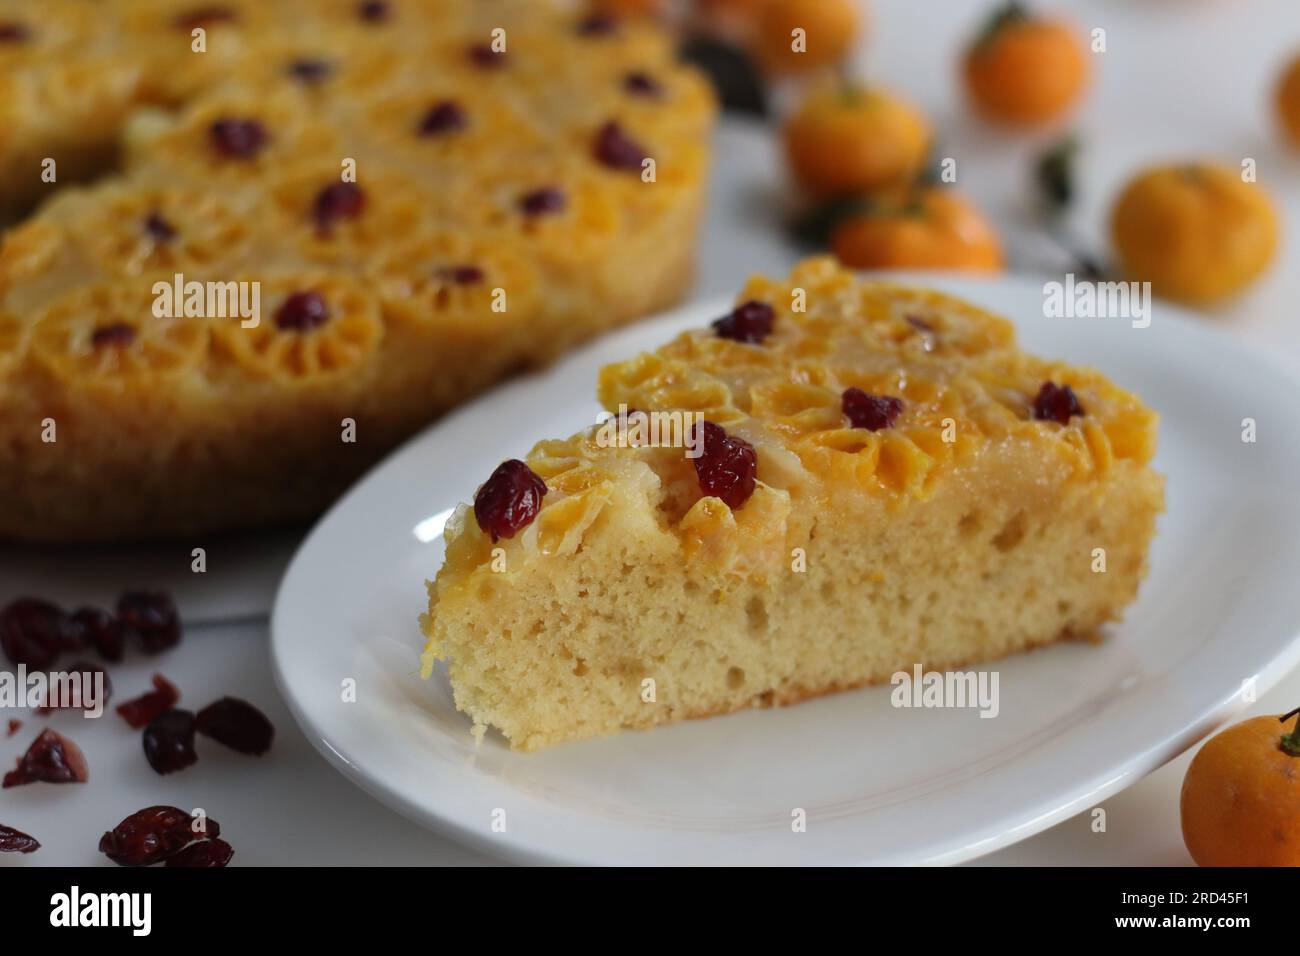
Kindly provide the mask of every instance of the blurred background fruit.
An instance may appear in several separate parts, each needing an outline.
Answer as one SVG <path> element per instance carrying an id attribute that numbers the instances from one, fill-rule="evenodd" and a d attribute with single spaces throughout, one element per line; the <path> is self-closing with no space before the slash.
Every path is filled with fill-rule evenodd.
<path id="1" fill-rule="evenodd" d="M 754 40 L 757 57 L 769 71 L 779 74 L 801 73 L 834 65 L 842 61 L 857 39 L 862 25 L 864 5 L 854 0 L 764 0 L 757 9 Z M 802 30 L 802 42 L 796 43 L 796 30 Z"/>
<path id="2" fill-rule="evenodd" d="M 1284 131 L 1293 145 L 1300 147 L 1300 55 L 1296 55 L 1285 68 L 1277 84 L 1275 92 L 1275 108 Z"/>
<path id="3" fill-rule="evenodd" d="M 641 16 L 658 14 L 664 10 L 664 0 L 588 0 L 589 5 L 593 12 L 612 15 L 627 16 Z"/>
<path id="4" fill-rule="evenodd" d="M 840 195 L 874 190 L 914 178 L 924 167 L 931 141 L 931 130 L 925 117 L 909 103 L 885 91 L 845 84 L 813 91 L 785 125 L 784 132 L 785 154 L 799 183 L 815 195 Z"/>
<path id="5" fill-rule="evenodd" d="M 884 202 L 843 219 L 832 232 L 831 245 L 837 257 L 848 266 L 867 269 L 944 269 L 985 272 L 999 271 L 1003 265 L 1001 245 L 997 233 L 981 212 L 952 189 L 924 186 L 902 199 Z"/>
<path id="6" fill-rule="evenodd" d="M 998 9 L 966 53 L 963 65 L 965 83 L 972 102 L 986 116 L 1007 123 L 1030 126 L 1057 119 L 1078 101 L 1088 83 L 1091 65 L 1080 31 L 1066 21 L 1035 14 L 1020 3 L 1011 2 Z"/>
<path id="7" fill-rule="evenodd" d="M 1152 167 L 1129 182 L 1116 201 L 1111 214 L 1111 234 L 1122 271 L 1131 280 L 1150 281 L 1156 294 L 1194 304 L 1210 304 L 1240 291 L 1265 271 L 1274 256 L 1278 241 L 1278 223 L 1270 197 L 1259 183 L 1243 181 L 1241 171 L 1207 162 Z"/>

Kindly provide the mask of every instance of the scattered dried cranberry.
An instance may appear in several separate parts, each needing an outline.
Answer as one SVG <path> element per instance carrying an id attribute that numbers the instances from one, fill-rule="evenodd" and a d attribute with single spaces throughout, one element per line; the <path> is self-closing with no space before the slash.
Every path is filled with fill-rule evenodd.
<path id="1" fill-rule="evenodd" d="M 143 734 L 143 748 L 150 766 L 159 774 L 164 775 L 184 769 L 197 761 L 197 754 L 194 748 L 195 736 L 195 717 L 192 712 L 181 709 L 172 709 L 161 714 L 149 723 Z"/>
<path id="2" fill-rule="evenodd" d="M 22 832 L 0 824 L 0 852 L 7 852 L 30 853 L 40 848 L 40 843 L 34 838 Z"/>
<path id="3" fill-rule="evenodd" d="M 62 610 L 48 602 L 31 598 L 20 598 L 7 605 L 0 613 L 0 645 L 9 661 L 16 665 L 24 665 L 31 670 L 46 670 L 56 661 L 63 646 L 63 630 L 66 618 Z"/>
<path id="4" fill-rule="evenodd" d="M 467 55 L 473 64 L 481 69 L 495 70 L 505 65 L 507 55 L 503 52 L 498 52 L 489 44 L 477 44 L 468 48 Z"/>
<path id="5" fill-rule="evenodd" d="M 383 0 L 366 0 L 366 2 L 359 3 L 357 9 L 358 16 L 365 22 L 374 23 L 384 22 L 389 18 L 390 10 L 389 4 Z"/>
<path id="6" fill-rule="evenodd" d="M 663 88 L 660 83 L 647 73 L 640 71 L 634 71 L 624 76 L 623 89 L 630 94 L 651 99 L 660 99 L 663 95 Z"/>
<path id="7" fill-rule="evenodd" d="M 580 20 L 577 26 L 577 31 L 580 35 L 588 37 L 603 37 L 611 35 L 617 32 L 619 28 L 619 23 L 618 19 L 607 14 L 593 13 Z"/>
<path id="8" fill-rule="evenodd" d="M 124 638 L 122 624 L 107 611 L 96 607 L 83 607 L 74 612 L 67 620 L 65 628 L 69 649 L 89 646 L 94 648 L 103 659 L 112 662 L 121 661 L 124 655 Z"/>
<path id="9" fill-rule="evenodd" d="M 712 326 L 718 337 L 745 343 L 759 344 L 772 332 L 775 314 L 773 309 L 769 304 L 752 299 L 736 307 L 731 313 L 713 322 Z"/>
<path id="10" fill-rule="evenodd" d="M 439 278 L 456 285 L 472 285 L 483 281 L 485 277 L 482 269 L 473 265 L 460 265 L 439 269 L 436 274 Z"/>
<path id="11" fill-rule="evenodd" d="M 323 297 L 317 292 L 308 290 L 296 292 L 288 296 L 274 314 L 274 320 L 278 328 L 285 331 L 306 332 L 325 324 L 330 318 L 329 309 Z"/>
<path id="12" fill-rule="evenodd" d="M 313 206 L 312 215 L 321 233 L 327 233 L 336 222 L 354 219 L 361 215 L 366 206 L 366 194 L 356 182 L 338 182 L 330 185 L 321 190 L 316 197 Z"/>
<path id="13" fill-rule="evenodd" d="M 537 514 L 547 490 L 545 482 L 522 461 L 513 459 L 503 462 L 480 488 L 475 496 L 474 511 L 476 519 L 481 529 L 488 532 L 494 543 L 501 538 L 512 538 L 518 531 L 532 522 Z"/>
<path id="14" fill-rule="evenodd" d="M 194 843 L 165 860 L 165 867 L 214 868 L 226 867 L 232 859 L 234 852 L 230 844 L 220 839 L 212 839 Z"/>
<path id="15" fill-rule="evenodd" d="M 424 136 L 437 136 L 461 130 L 468 125 L 468 118 L 465 112 L 455 101 L 445 100 L 434 105 L 424 115 L 419 125 L 419 135 Z"/>
<path id="16" fill-rule="evenodd" d="M 21 720 L 10 718 L 7 723 L 7 732 L 6 737 L 13 737 L 24 724 Z"/>
<path id="17" fill-rule="evenodd" d="M 1040 420 L 1051 420 L 1067 426 L 1071 416 L 1085 414 L 1073 390 L 1069 385 L 1059 386 L 1049 380 L 1042 385 L 1033 402 L 1033 418 Z"/>
<path id="18" fill-rule="evenodd" d="M 309 86 L 320 84 L 330 77 L 334 70 L 334 65 L 328 60 L 312 58 L 301 58 L 290 63 L 287 69 L 288 74 L 295 79 Z"/>
<path id="19" fill-rule="evenodd" d="M 893 426 L 903 410 L 903 402 L 896 397 L 872 395 L 856 387 L 850 387 L 842 393 L 842 411 L 849 420 L 852 428 L 861 428 L 876 431 Z"/>
<path id="20" fill-rule="evenodd" d="M 211 5 L 197 8 L 189 12 L 178 15 L 174 18 L 173 23 L 176 27 L 188 31 L 201 27 L 206 28 L 219 23 L 235 22 L 238 18 L 236 13 L 228 7 L 216 5 Z"/>
<path id="21" fill-rule="evenodd" d="M 562 191 L 554 187 L 544 187 L 532 191 L 524 195 L 520 201 L 520 207 L 525 214 L 531 217 L 560 212 L 565 208 L 566 200 Z"/>
<path id="22" fill-rule="evenodd" d="M 267 133 L 261 123 L 255 119 L 222 118 L 213 122 L 210 128 L 210 134 L 212 142 L 217 151 L 227 158 L 240 159 L 252 159 L 264 148 L 268 141 Z"/>
<path id="23" fill-rule="evenodd" d="M 266 716 L 258 709 L 245 701 L 230 697 L 224 697 L 203 708 L 197 715 L 196 726 L 198 733 L 211 738 L 241 753 L 259 756 L 269 750 L 274 736 L 274 727 Z"/>
<path id="24" fill-rule="evenodd" d="M 136 328 L 126 323 L 115 323 L 110 325 L 99 327 L 94 330 L 91 337 L 92 348 L 127 348 L 133 343 L 136 337 Z"/>
<path id="25" fill-rule="evenodd" d="M 155 674 L 152 679 L 153 690 L 138 697 L 119 704 L 115 711 L 135 730 L 145 727 L 161 714 L 174 708 L 181 696 L 179 690 L 161 674 Z"/>
<path id="26" fill-rule="evenodd" d="M 145 233 L 158 242 L 169 242 L 175 239 L 177 234 L 175 227 L 158 212 L 153 210 L 145 219 L 143 224 Z"/>
<path id="27" fill-rule="evenodd" d="M 113 829 L 104 833 L 98 848 L 114 862 L 123 866 L 149 866 L 175 855 L 195 841 L 216 838 L 220 835 L 220 827 L 216 820 L 207 817 L 196 830 L 195 823 L 200 819 L 184 810 L 169 806 L 153 806 L 141 810 L 127 817 Z"/>
<path id="28" fill-rule="evenodd" d="M 90 710 L 96 706 L 105 707 L 112 695 L 112 684 L 107 672 L 97 664 L 83 661 L 77 661 L 63 669 L 67 674 L 80 674 L 81 709 Z M 71 688 L 66 684 L 52 682 L 45 702 L 36 708 L 38 714 L 45 715 L 57 709 L 71 709 L 77 706 L 72 699 L 63 699 L 64 690 L 71 694 Z M 96 688 L 95 679 L 96 674 L 102 675 L 102 693 Z"/>
<path id="29" fill-rule="evenodd" d="M 728 435 L 722 427 L 706 420 L 703 424 L 703 452 L 693 460 L 700 487 L 704 494 L 720 498 L 732 509 L 738 508 L 748 500 L 755 488 L 757 461 L 756 450 L 743 439 Z"/>
<path id="30" fill-rule="evenodd" d="M 594 155 L 599 162 L 612 169 L 639 171 L 647 155 L 646 149 L 626 133 L 618 123 L 612 121 L 604 124 L 597 132 L 594 144 Z"/>
<path id="31" fill-rule="evenodd" d="M 0 22 L 0 43 L 16 43 L 28 41 L 31 35 L 29 28 L 23 23 L 15 21 Z"/>
<path id="32" fill-rule="evenodd" d="M 54 731 L 47 728 L 38 736 L 18 762 L 16 768 L 5 775 L 2 786 L 6 788 L 37 782 L 59 783 L 84 783 L 88 778 L 88 767 L 84 756 L 76 744 Z"/>
<path id="33" fill-rule="evenodd" d="M 151 654 L 157 653 L 177 645 L 181 639 L 181 628 L 178 611 L 169 595 L 158 592 L 125 592 L 119 599 L 116 610 L 124 634 L 138 640 L 145 651 Z"/>

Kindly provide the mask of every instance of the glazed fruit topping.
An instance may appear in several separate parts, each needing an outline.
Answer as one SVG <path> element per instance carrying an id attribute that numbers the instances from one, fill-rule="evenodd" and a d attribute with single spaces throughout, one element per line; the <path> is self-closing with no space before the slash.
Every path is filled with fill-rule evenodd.
<path id="1" fill-rule="evenodd" d="M 852 428 L 862 428 L 875 431 L 894 426 L 903 409 L 903 402 L 896 397 L 873 395 L 855 387 L 850 387 L 842 393 L 842 411 L 849 420 Z"/>
<path id="2" fill-rule="evenodd" d="M 1068 425 L 1071 417 L 1075 415 L 1084 415 L 1084 411 L 1070 385 L 1059 386 L 1049 381 L 1043 383 L 1033 402 L 1032 411 L 1034 419 L 1055 421 L 1062 425 Z"/>
<path id="3" fill-rule="evenodd" d="M 356 182 L 336 182 L 322 189 L 317 195 L 313 205 L 312 215 L 320 232 L 327 233 L 337 222 L 351 220 L 360 216 L 366 207 L 366 194 Z"/>
<path id="4" fill-rule="evenodd" d="M 88 767 L 84 756 L 81 751 L 72 741 L 52 730 L 46 729 L 38 736 L 18 762 L 16 768 L 4 776 L 2 787 L 7 788 L 38 782 L 45 782 L 57 784 L 72 783 L 84 783 L 88 778 Z"/>
<path id="5" fill-rule="evenodd" d="M 625 132 L 617 122 L 610 121 L 601 126 L 596 135 L 594 147 L 594 155 L 601 164 L 612 169 L 632 171 L 639 171 L 647 155 L 646 149 L 639 143 Z"/>
<path id="6" fill-rule="evenodd" d="M 385 22 L 391 13 L 389 3 L 384 0 L 367 0 L 358 4 L 357 11 L 359 18 L 366 22 L 373 23 Z"/>
<path id="7" fill-rule="evenodd" d="M 329 78 L 334 73 L 334 64 L 328 60 L 316 58 L 303 58 L 292 61 L 286 70 L 290 76 L 308 86 L 320 84 Z"/>
<path id="8" fill-rule="evenodd" d="M 460 130 L 468 126 L 468 118 L 465 112 L 455 101 L 445 100 L 434 105 L 426 112 L 419 125 L 419 135 L 424 136 L 437 136 Z"/>
<path id="9" fill-rule="evenodd" d="M 30 853 L 40 848 L 40 843 L 34 838 L 25 833 L 0 824 L 0 852 Z"/>
<path id="10" fill-rule="evenodd" d="M 565 208 L 566 200 L 563 192 L 556 187 L 544 187 L 532 191 L 524 195 L 520 201 L 520 207 L 525 214 L 532 217 L 560 212 Z"/>
<path id="11" fill-rule="evenodd" d="M 145 729 L 143 736 L 143 747 L 148 763 L 157 773 L 164 775 L 184 769 L 197 761 L 197 754 L 194 748 L 195 736 L 195 717 L 192 712 L 181 709 L 171 709 L 154 718 Z"/>
<path id="12" fill-rule="evenodd" d="M 110 325 L 99 327 L 94 330 L 91 337 L 91 344 L 95 349 L 106 348 L 127 348 L 135 341 L 136 331 L 134 327 L 125 323 L 115 323 Z"/>
<path id="13" fill-rule="evenodd" d="M 179 690 L 161 674 L 155 674 L 152 679 L 153 690 L 118 705 L 116 711 L 133 729 L 142 729 L 163 713 L 174 708 L 181 696 Z"/>
<path id="14" fill-rule="evenodd" d="M 65 631 L 71 648 L 93 647 L 102 659 L 112 662 L 121 661 L 124 655 L 125 640 L 121 623 L 109 612 L 97 607 L 83 607 L 74 612 L 67 620 Z"/>
<path id="15" fill-rule="evenodd" d="M 493 70 L 504 66 L 506 61 L 506 54 L 502 52 L 497 52 L 488 44 L 478 44 L 472 46 L 467 50 L 467 54 L 472 63 L 481 69 Z"/>
<path id="16" fill-rule="evenodd" d="M 32 598 L 20 598 L 7 605 L 0 613 L 0 645 L 9 661 L 15 665 L 24 665 L 31 670 L 46 670 L 56 661 L 64 645 L 63 629 L 65 625 L 65 615 L 58 607 L 48 602 Z"/>
<path id="17" fill-rule="evenodd" d="M 193 843 L 174 855 L 166 859 L 164 867 L 209 868 L 218 868 L 227 866 L 233 856 L 234 852 L 230 844 L 220 839 L 211 839 Z"/>
<path id="18" fill-rule="evenodd" d="M 31 36 L 29 28 L 25 24 L 15 21 L 0 22 L 0 43 L 18 43 L 27 41 Z"/>
<path id="19" fill-rule="evenodd" d="M 490 534 L 493 543 L 502 538 L 513 538 L 516 533 L 534 520 L 540 508 L 542 499 L 548 491 L 545 482 L 522 461 L 513 458 L 502 463 L 479 489 L 474 499 L 474 513 L 480 528 Z"/>
<path id="20" fill-rule="evenodd" d="M 269 140 L 265 129 L 261 123 L 254 119 L 222 118 L 213 122 L 210 128 L 210 135 L 214 146 L 219 153 L 227 158 L 248 160 L 253 158 L 265 147 Z"/>
<path id="21" fill-rule="evenodd" d="M 323 297 L 317 292 L 308 290 L 296 292 L 288 296 L 274 314 L 274 320 L 278 329 L 303 333 L 324 325 L 330 318 L 329 309 Z"/>
<path id="22" fill-rule="evenodd" d="M 274 735 L 274 727 L 266 716 L 254 706 L 236 698 L 224 697 L 200 710 L 196 719 L 196 728 L 198 732 L 241 753 L 260 756 L 270 749 Z"/>
<path id="23" fill-rule="evenodd" d="M 701 491 L 706 495 L 719 498 L 734 510 L 748 501 L 755 488 L 757 465 L 756 451 L 749 443 L 738 437 L 728 435 L 722 427 L 706 420 L 703 424 L 703 452 L 693 460 Z"/>
<path id="24" fill-rule="evenodd" d="M 159 242 L 168 242 L 174 240 L 177 234 L 175 227 L 158 212 L 153 210 L 144 220 L 144 230 L 147 235 Z"/>
<path id="25" fill-rule="evenodd" d="M 155 654 L 179 644 L 181 637 L 181 628 L 179 614 L 170 596 L 160 592 L 133 591 L 124 593 L 117 603 L 117 615 L 125 635 L 139 642 L 146 653 Z"/>
<path id="26" fill-rule="evenodd" d="M 67 674 L 80 674 L 81 698 L 80 705 L 85 709 L 92 709 L 94 705 L 106 706 L 112 695 L 112 684 L 106 671 L 97 664 L 84 661 L 77 661 L 63 669 Z M 71 709 L 78 704 L 76 700 L 64 698 L 62 691 L 63 685 L 51 684 L 50 693 L 44 704 L 36 708 L 36 713 L 45 715 L 57 709 Z M 102 694 L 96 686 L 95 677 L 102 674 Z M 101 694 L 96 700 L 90 697 L 94 694 Z"/>
<path id="27" fill-rule="evenodd" d="M 580 35 L 588 37 L 603 37 L 613 35 L 619 31 L 619 20 L 615 17 L 607 14 L 593 13 L 584 17 L 578 22 L 577 31 Z"/>
<path id="28" fill-rule="evenodd" d="M 741 304 L 726 316 L 713 322 L 712 326 L 718 337 L 745 343 L 759 344 L 772 332 L 775 314 L 771 306 L 761 301 L 752 300 Z"/>
<path id="29" fill-rule="evenodd" d="M 482 282 L 485 276 L 481 268 L 473 265 L 460 265 L 458 266 L 444 267 L 436 272 L 437 277 L 447 282 L 457 285 L 472 285 Z"/>
<path id="30" fill-rule="evenodd" d="M 216 5 L 210 5 L 196 8 L 188 12 L 180 14 L 174 18 L 173 22 L 176 27 L 188 31 L 198 28 L 207 28 L 220 23 L 235 22 L 238 18 L 234 11 L 228 7 Z"/>
<path id="31" fill-rule="evenodd" d="M 663 94 L 663 87 L 650 75 L 641 71 L 636 71 L 626 74 L 623 83 L 624 90 L 630 94 L 651 99 L 660 99 Z"/>
<path id="32" fill-rule="evenodd" d="M 161 862 L 177 854 L 196 841 L 216 839 L 220 834 L 220 827 L 216 820 L 208 818 L 202 820 L 179 808 L 168 806 L 152 806 L 132 814 L 111 830 L 104 833 L 99 844 L 99 850 L 120 866 L 146 866 Z"/>

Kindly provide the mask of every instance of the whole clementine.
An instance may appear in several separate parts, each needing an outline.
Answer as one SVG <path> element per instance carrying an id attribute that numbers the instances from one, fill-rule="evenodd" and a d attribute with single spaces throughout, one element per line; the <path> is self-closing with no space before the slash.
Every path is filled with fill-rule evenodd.
<path id="1" fill-rule="evenodd" d="M 831 238 L 831 246 L 837 257 L 847 265 L 858 268 L 940 269 L 985 272 L 999 271 L 1003 266 L 1001 245 L 996 232 L 979 210 L 951 189 L 933 187 L 920 190 L 903 201 L 884 205 L 847 218 L 836 227 Z"/>
<path id="2" fill-rule="evenodd" d="M 1281 717 L 1259 717 L 1234 725 L 1211 738 L 1196 755 L 1186 773 L 1181 794 L 1181 822 L 1184 841 L 1194 860 L 1201 866 L 1300 866 L 1300 736 L 1294 721 L 1289 734 L 1285 732 L 1285 721 L 1297 712 Z"/>
<path id="3" fill-rule="evenodd" d="M 835 64 L 844 58 L 861 28 L 859 6 L 852 0 L 764 0 L 757 12 L 755 20 L 757 53 L 763 64 L 771 71 L 781 73 L 798 73 Z"/>
<path id="4" fill-rule="evenodd" d="M 1090 68 L 1086 50 L 1075 28 L 1067 22 L 1034 15 L 1017 3 L 1009 3 L 998 12 L 967 51 L 963 64 L 966 87 L 975 106 L 990 118 L 1013 124 L 1029 126 L 1041 124 L 1058 117 L 1076 102 L 1088 83 Z"/>

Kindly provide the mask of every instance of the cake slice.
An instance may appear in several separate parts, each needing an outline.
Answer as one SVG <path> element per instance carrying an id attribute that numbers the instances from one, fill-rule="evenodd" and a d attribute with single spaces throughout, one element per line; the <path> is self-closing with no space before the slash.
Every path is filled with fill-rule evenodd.
<path id="1" fill-rule="evenodd" d="M 602 370 L 598 397 L 616 419 L 563 440 L 540 442 L 524 460 L 505 462 L 448 522 L 446 563 L 430 586 L 423 674 L 445 659 L 457 706 L 472 718 L 477 735 L 494 726 L 518 749 L 533 750 L 568 740 L 807 699 L 887 680 L 898 671 L 953 669 L 1068 638 L 1091 638 L 1135 598 L 1163 499 L 1163 479 L 1148 466 L 1156 444 L 1157 415 L 1097 372 L 1022 354 L 1010 323 L 947 295 L 859 279 L 825 258 L 801 263 L 786 283 L 752 278 L 731 313 L 652 352 Z"/>

